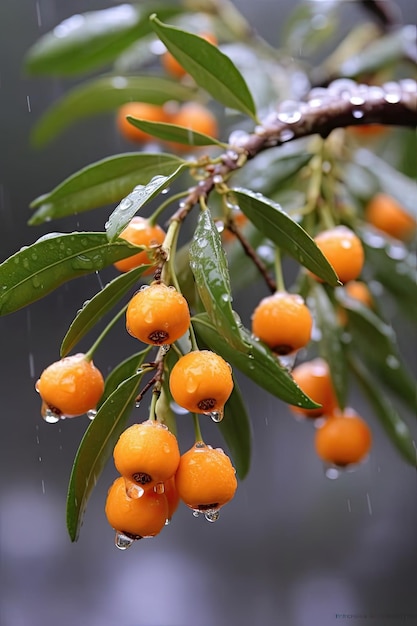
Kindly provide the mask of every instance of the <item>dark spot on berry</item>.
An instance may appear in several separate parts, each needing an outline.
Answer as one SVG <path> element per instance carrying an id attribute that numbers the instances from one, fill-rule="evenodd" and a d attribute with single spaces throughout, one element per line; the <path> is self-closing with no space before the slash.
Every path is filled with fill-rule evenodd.
<path id="1" fill-rule="evenodd" d="M 206 398 L 208 399 L 203 399 L 198 402 L 197 405 L 198 408 L 203 411 L 206 412 L 213 410 L 216 405 L 216 399 L 214 398 Z"/>
<path id="2" fill-rule="evenodd" d="M 156 330 L 154 331 L 148 335 L 148 339 L 154 344 L 156 345 L 160 345 L 168 343 L 169 335 L 166 331 L 162 330 Z"/>
<path id="3" fill-rule="evenodd" d="M 202 504 L 197 505 L 195 508 L 200 511 L 207 511 L 212 509 L 216 509 L 219 507 L 219 503 L 217 501 L 216 503 Z"/>
<path id="4" fill-rule="evenodd" d="M 145 485 L 151 482 L 152 480 L 151 476 L 149 474 L 142 472 L 137 472 L 132 475 L 132 479 L 138 484 L 143 485 Z"/>

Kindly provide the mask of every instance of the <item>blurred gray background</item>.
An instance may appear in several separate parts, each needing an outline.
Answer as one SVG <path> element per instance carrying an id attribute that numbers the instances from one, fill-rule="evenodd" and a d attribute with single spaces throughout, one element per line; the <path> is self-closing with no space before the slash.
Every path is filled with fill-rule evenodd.
<path id="1" fill-rule="evenodd" d="M 93 276 L 70 283 L 29 308 L 0 320 L 1 371 L 0 526 L 1 575 L 0 626 L 213 626 L 330 626 L 354 622 L 355 626 L 417 624 L 416 566 L 417 548 L 416 473 L 403 462 L 386 439 L 367 405 L 355 404 L 373 428 L 375 443 L 370 459 L 355 472 L 343 474 L 338 480 L 328 480 L 313 449 L 313 425 L 296 421 L 282 402 L 271 398 L 242 378 L 253 422 L 253 464 L 248 478 L 240 483 L 236 498 L 223 510 L 218 524 L 209 524 L 180 506 L 171 524 L 156 539 L 142 541 L 123 554 L 113 546 L 114 535 L 103 513 L 106 491 L 117 473 L 109 462 L 90 501 L 79 541 L 71 545 L 65 526 L 65 496 L 73 458 L 87 424 L 87 418 L 65 421 L 54 426 L 43 423 L 34 383 L 44 367 L 58 358 L 59 345 L 78 307 L 97 290 L 99 277 Z M 27 48 L 42 34 L 73 13 L 113 6 L 111 1 L 0 0 L 0 261 L 49 230 L 51 226 L 28 228 L 29 202 L 89 162 L 130 148 L 116 134 L 111 117 L 81 124 L 39 152 L 29 148 L 30 127 L 50 103 L 68 90 L 71 81 L 25 78 L 21 66 Z M 241 0 L 235 2 L 257 29 L 274 42 L 295 3 L 261 0 L 255 3 Z M 126 334 L 113 332 L 109 345 L 94 359 L 105 373 L 137 346 Z M 101 230 L 108 214 L 107 208 L 54 224 L 52 230 Z M 191 446 L 191 428 L 186 415 L 180 425 L 181 449 Z M 203 423 L 206 441 L 221 444 L 215 424 Z M 399 1 L 405 20 L 414 20 L 413 2 Z M 144 407 L 132 419 L 146 419 Z M 400 340 L 410 347 L 410 334 Z M 350 11 L 358 10 L 355 2 L 349 2 Z M 236 308 L 245 306 L 243 299 L 237 300 Z"/>

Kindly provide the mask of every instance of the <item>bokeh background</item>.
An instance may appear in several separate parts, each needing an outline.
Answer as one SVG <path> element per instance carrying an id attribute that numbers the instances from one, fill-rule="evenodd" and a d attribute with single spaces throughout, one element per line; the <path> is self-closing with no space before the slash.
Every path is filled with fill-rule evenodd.
<path id="1" fill-rule="evenodd" d="M 330 626 L 354 622 L 355 626 L 417 624 L 416 564 L 417 550 L 416 473 L 403 462 L 386 439 L 367 405 L 354 396 L 355 405 L 371 425 L 376 443 L 368 461 L 355 472 L 343 474 L 338 480 L 328 480 L 313 450 L 313 425 L 296 421 L 283 403 L 263 393 L 241 378 L 253 421 L 253 459 L 251 473 L 240 485 L 235 499 L 225 508 L 218 523 L 209 524 L 181 506 L 171 523 L 157 539 L 142 541 L 123 554 L 113 546 L 114 535 L 103 513 L 106 490 L 116 475 L 111 461 L 100 479 L 90 501 L 79 541 L 71 545 L 65 526 L 66 488 L 74 456 L 88 419 L 68 420 L 53 426 L 42 422 L 34 384 L 42 369 L 58 357 L 59 344 L 76 311 L 106 277 L 95 275 L 68 284 L 43 300 L 0 321 L 1 378 L 0 511 L 1 590 L 0 617 L 1 626 L 213 626 L 253 626 Z M 73 85 L 72 81 L 27 78 L 22 71 L 23 56 L 37 38 L 74 13 L 109 7 L 116 3 L 106 0 L 20 0 L 0 0 L 0 261 L 49 230 L 51 226 L 28 228 L 29 202 L 89 162 L 130 148 L 117 136 L 111 116 L 83 123 L 38 152 L 29 147 L 30 128 L 46 107 Z M 279 41 L 280 31 L 295 2 L 236 0 L 236 4 L 259 31 L 273 42 Z M 117 331 L 95 360 L 106 373 L 135 347 L 132 339 Z M 109 212 L 107 208 L 54 224 L 55 230 L 101 230 Z M 402 322 L 400 341 L 411 367 L 415 368 L 416 334 Z M 191 445 L 191 426 L 185 416 L 179 424 L 182 450 Z M 214 423 L 204 424 L 206 441 L 222 444 Z M 412 2 L 398 2 L 406 21 L 414 20 Z M 356 2 L 346 2 L 346 28 L 358 7 Z M 246 293 L 235 301 L 239 310 L 250 311 Z M 131 418 L 146 419 L 146 406 Z M 252 297 L 264 295 L 261 287 Z"/>

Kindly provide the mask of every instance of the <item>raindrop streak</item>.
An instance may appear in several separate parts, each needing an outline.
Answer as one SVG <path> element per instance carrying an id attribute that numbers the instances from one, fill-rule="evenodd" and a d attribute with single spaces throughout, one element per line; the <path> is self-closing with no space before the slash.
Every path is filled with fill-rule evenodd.
<path id="1" fill-rule="evenodd" d="M 348 511 L 350 513 L 352 512 L 350 499 L 348 497 L 347 501 L 347 505 Z"/>
<path id="2" fill-rule="evenodd" d="M 104 288 L 104 285 L 102 281 L 101 277 L 98 270 L 95 271 L 99 285 L 101 290 L 105 289 Z"/>
<path id="3" fill-rule="evenodd" d="M 368 507 L 369 515 L 372 516 L 373 512 L 373 511 L 370 498 L 368 491 L 366 494 L 367 503 Z"/>
<path id="4" fill-rule="evenodd" d="M 30 96 L 28 95 L 26 96 L 27 106 L 29 113 L 31 113 L 31 109 Z"/>
<path id="5" fill-rule="evenodd" d="M 37 21 L 38 27 L 41 27 L 42 25 L 42 21 L 40 9 L 39 2 L 36 2 L 36 9 Z"/>
<path id="6" fill-rule="evenodd" d="M 115 541 L 115 545 L 118 549 L 122 550 L 126 550 L 127 549 L 133 544 L 134 540 L 134 539 L 131 538 L 120 532 L 116 532 Z"/>
<path id="7" fill-rule="evenodd" d="M 45 484 L 43 478 L 41 482 L 42 486 L 42 491 L 45 496 Z"/>

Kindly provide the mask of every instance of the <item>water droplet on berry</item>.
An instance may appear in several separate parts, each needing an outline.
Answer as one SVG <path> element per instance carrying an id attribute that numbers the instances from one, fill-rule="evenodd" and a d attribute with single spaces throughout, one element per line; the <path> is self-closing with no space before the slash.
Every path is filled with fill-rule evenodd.
<path id="1" fill-rule="evenodd" d="M 95 409 L 91 409 L 87 411 L 87 415 L 88 419 L 92 420 L 96 417 L 97 413 L 97 410 Z"/>
<path id="2" fill-rule="evenodd" d="M 186 384 L 186 391 L 189 393 L 193 393 L 197 390 L 198 386 L 198 382 L 194 376 L 190 375 L 187 379 Z"/>
<path id="3" fill-rule="evenodd" d="M 204 513 L 204 516 L 207 521 L 212 523 L 217 521 L 219 519 L 220 513 L 218 509 L 210 509 Z"/>
<path id="4" fill-rule="evenodd" d="M 207 413 L 210 417 L 215 423 L 218 423 L 222 421 L 224 416 L 224 412 L 223 408 L 218 410 Z"/>
<path id="5" fill-rule="evenodd" d="M 199 518 L 200 512 L 200 511 L 196 509 L 192 511 L 193 516 L 197 518 L 198 516 Z"/>
<path id="6" fill-rule="evenodd" d="M 133 543 L 134 539 L 131 538 L 120 532 L 116 532 L 115 541 L 115 546 L 120 550 L 125 550 L 129 548 Z"/>
<path id="7" fill-rule="evenodd" d="M 56 423 L 60 421 L 61 417 L 59 416 L 49 408 L 47 407 L 42 407 L 41 414 L 45 422 L 52 424 Z"/>
<path id="8" fill-rule="evenodd" d="M 165 487 L 163 482 L 158 482 L 154 487 L 154 492 L 158 494 L 162 494 L 165 493 Z"/>

